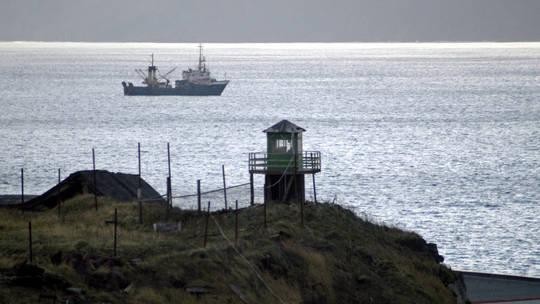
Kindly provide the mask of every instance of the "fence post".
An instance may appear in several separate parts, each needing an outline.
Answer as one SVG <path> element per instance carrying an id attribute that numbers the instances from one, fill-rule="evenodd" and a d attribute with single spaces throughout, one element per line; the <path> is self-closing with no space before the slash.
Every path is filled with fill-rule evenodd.
<path id="1" fill-rule="evenodd" d="M 168 201 L 169 207 L 172 207 L 172 185 L 171 166 L 170 147 L 170 145 L 168 141 L 167 143 L 167 147 L 168 165 L 168 177 L 169 199 Z"/>
<path id="2" fill-rule="evenodd" d="M 21 176 L 20 174 L 21 182 L 21 204 L 24 204 L 25 203 L 24 194 L 24 170 L 25 169 L 21 168 Z"/>
<path id="3" fill-rule="evenodd" d="M 58 217 L 61 217 L 61 213 L 62 201 L 60 195 L 61 194 L 60 192 L 61 174 L 61 170 L 62 169 L 58 168 L 58 182 L 57 186 L 58 188 L 57 192 L 58 200 L 58 208 L 57 206 L 58 212 Z"/>
<path id="4" fill-rule="evenodd" d="M 105 224 L 112 224 L 114 225 L 113 244 L 113 256 L 116 257 L 117 255 L 117 229 L 118 221 L 117 212 L 117 208 L 115 208 L 115 210 L 114 217 L 112 221 L 110 220 L 105 221 Z"/>
<path id="5" fill-rule="evenodd" d="M 228 208 L 227 195 L 226 185 L 226 181 L 224 165 L 222 165 L 222 170 L 223 182 L 224 200 L 225 206 L 225 210 L 229 209 Z"/>
<path id="6" fill-rule="evenodd" d="M 118 222 L 117 213 L 117 208 L 115 208 L 114 219 L 114 235 L 113 254 L 115 258 L 117 255 L 117 226 Z"/>
<path id="7" fill-rule="evenodd" d="M 95 150 L 96 149 L 92 148 L 92 153 L 93 171 L 93 175 L 94 193 L 94 201 L 95 209 L 97 212 L 98 208 L 97 191 L 97 184 L 96 171 L 95 154 Z"/>
<path id="8" fill-rule="evenodd" d="M 238 210 L 238 200 L 236 200 L 235 203 L 235 244 L 237 247 L 238 243 Z"/>
<path id="9" fill-rule="evenodd" d="M 253 206 L 254 204 L 254 182 L 253 173 L 250 173 L 250 205 Z"/>
<path id="10" fill-rule="evenodd" d="M 33 259 L 32 242 L 32 228 L 31 221 L 29 221 L 28 224 L 28 250 L 29 260 L 30 264 L 33 263 Z"/>
<path id="11" fill-rule="evenodd" d="M 199 214 L 201 211 L 201 182 L 199 178 L 197 181 L 197 208 Z"/>
<path id="12" fill-rule="evenodd" d="M 139 224 L 143 224 L 143 218 L 141 194 L 141 158 L 140 143 L 138 143 L 138 185 L 137 192 L 138 206 L 138 210 Z"/>
<path id="13" fill-rule="evenodd" d="M 210 205 L 211 205 L 210 201 L 208 201 L 208 205 L 206 218 L 205 225 L 204 239 L 204 243 L 203 244 L 204 248 L 206 248 L 208 232 L 209 219 L 210 213 Z"/>
<path id="14" fill-rule="evenodd" d="M 140 199 L 141 180 L 141 146 L 139 142 L 138 145 L 138 182 L 137 197 Z"/>
<path id="15" fill-rule="evenodd" d="M 166 181 L 167 195 L 167 209 L 173 208 L 172 207 L 172 201 L 171 178 L 169 177 L 168 176 Z"/>

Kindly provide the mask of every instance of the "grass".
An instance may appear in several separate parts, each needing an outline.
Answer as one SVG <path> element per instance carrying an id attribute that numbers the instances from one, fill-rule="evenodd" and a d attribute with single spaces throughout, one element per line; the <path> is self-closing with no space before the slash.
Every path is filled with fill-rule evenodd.
<path id="1" fill-rule="evenodd" d="M 32 220 L 34 262 L 49 273 L 58 275 L 75 287 L 83 288 L 90 302 L 119 303 L 264 303 L 383 303 L 455 303 L 455 297 L 446 285 L 455 278 L 452 272 L 434 260 L 431 253 L 421 246 L 424 242 L 417 234 L 368 222 L 359 218 L 352 212 L 333 204 L 308 204 L 305 208 L 305 226 L 300 227 L 298 205 L 269 204 L 267 229 L 263 224 L 263 207 L 259 206 L 243 209 L 239 213 L 240 238 L 236 250 L 221 234 L 214 220 L 218 223 L 230 241 L 234 243 L 234 213 L 213 213 L 209 222 L 207 247 L 203 248 L 204 227 L 205 217 L 192 212 L 175 209 L 167 214 L 163 206 L 144 204 L 144 224 L 139 226 L 137 204 L 119 203 L 100 197 L 98 211 L 94 211 L 93 196 L 80 196 L 64 203 L 60 218 L 57 209 L 36 213 L 0 209 L 0 269 L 7 269 L 25 260 L 27 253 L 27 222 Z M 51 256 L 61 251 L 65 258 L 77 254 L 87 259 L 112 255 L 113 226 L 104 223 L 112 218 L 116 207 L 119 215 L 118 242 L 118 262 L 114 265 L 101 265 L 95 269 L 90 267 L 82 275 L 67 259 L 57 265 L 52 263 Z M 12 286 L 2 286 L 0 273 L 0 303 L 9 299 L 10 303 L 36 303 L 41 290 Z M 93 286 L 89 283 L 93 277 L 106 278 L 119 273 L 127 282 L 127 291 Z M 166 221 L 182 221 L 183 230 L 179 233 L 167 234 L 153 232 L 151 223 Z M 191 287 L 203 287 L 209 292 L 198 298 L 187 291 Z M 66 290 L 53 290 L 59 298 L 66 298 Z"/>

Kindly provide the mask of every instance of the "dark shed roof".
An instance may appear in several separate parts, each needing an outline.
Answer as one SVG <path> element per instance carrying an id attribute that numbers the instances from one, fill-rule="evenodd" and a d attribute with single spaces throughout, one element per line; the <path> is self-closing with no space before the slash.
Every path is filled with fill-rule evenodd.
<path id="1" fill-rule="evenodd" d="M 119 201 L 133 201 L 137 200 L 137 191 L 139 178 L 136 174 L 114 173 L 103 170 L 96 170 L 96 186 L 93 182 L 93 170 L 81 171 L 73 173 L 59 184 L 55 186 L 41 195 L 26 202 L 23 206 L 18 206 L 24 209 L 41 209 L 52 208 L 56 206 L 60 200 L 64 201 L 79 194 L 92 194 L 96 193 L 99 196 L 109 197 Z M 146 202 L 165 202 L 158 192 L 141 178 L 141 198 Z"/>
<path id="2" fill-rule="evenodd" d="M 287 120 L 282 120 L 269 128 L 263 131 L 263 132 L 268 133 L 298 133 L 305 132 L 306 130 L 302 128 Z"/>

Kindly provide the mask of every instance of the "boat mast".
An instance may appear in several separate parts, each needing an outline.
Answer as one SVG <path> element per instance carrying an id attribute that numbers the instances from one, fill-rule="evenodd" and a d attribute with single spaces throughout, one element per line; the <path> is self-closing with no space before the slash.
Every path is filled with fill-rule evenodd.
<path id="1" fill-rule="evenodd" d="M 153 86 L 156 85 L 157 81 L 156 76 L 156 68 L 154 65 L 154 55 L 152 52 L 151 57 L 151 66 L 148 67 L 148 72 L 146 80 L 147 85 Z"/>
<path id="2" fill-rule="evenodd" d="M 204 58 L 202 54 L 202 50 L 203 48 L 202 43 L 199 43 L 199 63 L 198 67 L 199 71 L 203 71 L 203 70 L 204 65 L 203 67 Z"/>

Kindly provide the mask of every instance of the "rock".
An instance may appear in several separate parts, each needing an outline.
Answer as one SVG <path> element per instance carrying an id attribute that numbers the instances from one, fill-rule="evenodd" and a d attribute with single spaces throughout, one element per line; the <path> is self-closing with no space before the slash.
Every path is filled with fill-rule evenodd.
<path id="1" fill-rule="evenodd" d="M 199 296 L 203 294 L 204 294 L 208 293 L 208 289 L 207 289 L 203 287 L 186 287 L 185 290 L 189 293 L 194 295 L 198 297 Z"/>
<path id="2" fill-rule="evenodd" d="M 122 292 L 126 293 L 124 294 L 128 294 L 132 293 L 133 289 L 134 291 L 134 287 L 133 283 L 130 283 L 127 287 L 122 290 Z"/>
<path id="3" fill-rule="evenodd" d="M 22 263 L 17 264 L 12 268 L 13 272 L 16 276 L 40 276 L 44 273 L 44 269 L 32 264 L 27 264 L 26 262 L 22 262 Z"/>
<path id="4" fill-rule="evenodd" d="M 444 257 L 440 255 L 439 256 L 437 245 L 434 243 L 427 243 L 426 246 L 428 251 L 438 264 L 444 262 Z"/>
<path id="5" fill-rule="evenodd" d="M 354 274 L 353 273 L 354 280 L 359 284 L 367 284 L 371 282 L 371 281 L 370 277 L 366 275 Z"/>
<path id="6" fill-rule="evenodd" d="M 7 284 L 15 286 L 20 286 L 32 288 L 41 288 L 43 285 L 43 277 L 44 269 L 43 269 L 35 265 L 24 263 L 17 264 L 8 272 L 7 279 Z"/>
<path id="7" fill-rule="evenodd" d="M 71 286 L 71 284 L 66 280 L 62 277 L 58 275 L 49 273 L 44 273 L 43 278 L 43 286 L 53 289 L 65 289 Z"/>
<path id="8" fill-rule="evenodd" d="M 85 275 L 89 272 L 88 270 L 88 266 L 82 254 L 78 253 L 72 253 L 65 256 L 64 261 L 68 264 L 70 264 L 73 269 L 80 275 L 84 276 Z"/>
<path id="9" fill-rule="evenodd" d="M 84 303 L 88 303 L 85 300 L 85 294 L 86 292 L 81 288 L 70 287 L 65 290 L 68 295 L 64 302 L 67 304 Z"/>
<path id="10" fill-rule="evenodd" d="M 59 265 L 62 261 L 62 251 L 58 251 L 57 253 L 53 254 L 50 258 L 52 264 L 55 265 Z"/>
<path id="11" fill-rule="evenodd" d="M 429 255 L 438 263 L 444 262 L 444 257 L 440 256 L 438 252 L 437 245 L 433 243 L 428 243 L 423 239 L 419 237 L 415 236 L 409 236 L 396 241 L 401 245 L 414 251 L 419 252 L 425 252 Z"/>
<path id="12" fill-rule="evenodd" d="M 125 289 L 130 283 L 124 275 L 118 269 L 114 269 L 109 272 L 96 272 L 91 274 L 87 277 L 87 281 L 88 285 L 97 289 L 104 289 L 108 291 L 115 291 Z"/>
<path id="13" fill-rule="evenodd" d="M 113 257 L 93 257 L 94 263 L 96 269 L 102 266 L 104 266 L 110 268 L 116 267 L 120 267 L 124 266 L 124 264 L 119 258 Z"/>
<path id="14" fill-rule="evenodd" d="M 182 228 L 182 223 L 180 222 L 171 223 L 163 222 L 153 223 L 153 228 L 155 232 L 162 233 L 170 233 L 181 232 Z"/>
<path id="15" fill-rule="evenodd" d="M 259 267 L 266 272 L 270 273 L 274 278 L 282 277 L 286 277 L 288 273 L 288 266 L 285 261 L 281 259 L 273 254 L 267 252 L 259 261 Z"/>
<path id="16" fill-rule="evenodd" d="M 292 237 L 289 233 L 280 230 L 277 234 L 270 236 L 270 238 L 277 241 L 281 241 L 289 239 Z"/>
<path id="17" fill-rule="evenodd" d="M 177 275 L 173 275 L 168 277 L 167 281 L 170 282 L 171 286 L 175 287 L 176 288 L 185 288 L 187 284 L 184 278 L 176 276 Z"/>
<path id="18" fill-rule="evenodd" d="M 212 287 L 210 285 L 203 281 L 199 280 L 195 280 L 189 284 L 185 287 L 186 292 L 197 296 L 198 297 L 204 294 L 207 294 Z"/>
<path id="19" fill-rule="evenodd" d="M 82 288 L 70 287 L 71 288 L 66 288 L 66 292 L 70 294 L 81 296 L 82 296 L 86 293 L 85 292 Z"/>
<path id="20" fill-rule="evenodd" d="M 141 258 L 136 258 L 129 260 L 129 264 L 132 266 L 137 267 L 141 265 L 143 261 Z"/>
<path id="21" fill-rule="evenodd" d="M 58 275 L 44 272 L 45 270 L 35 265 L 24 263 L 16 264 L 12 269 L 7 271 L 4 281 L 8 284 L 14 286 L 20 286 L 34 288 L 63 289 L 71 285 L 65 279 Z"/>

